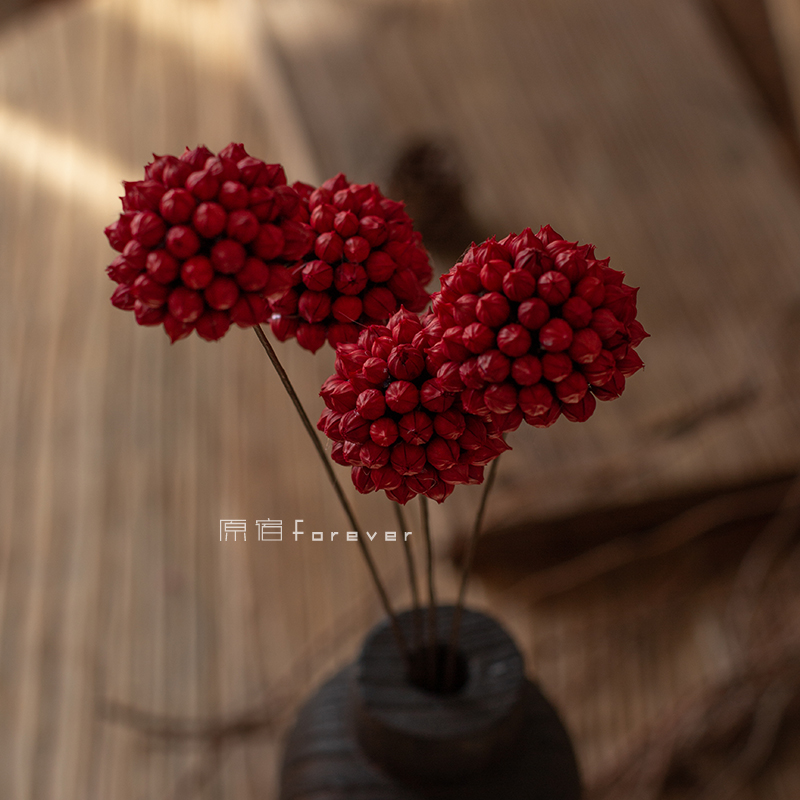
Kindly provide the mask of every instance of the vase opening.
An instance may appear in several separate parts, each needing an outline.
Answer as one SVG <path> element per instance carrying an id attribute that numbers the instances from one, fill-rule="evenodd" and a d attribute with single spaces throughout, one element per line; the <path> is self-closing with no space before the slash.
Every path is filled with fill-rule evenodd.
<path id="1" fill-rule="evenodd" d="M 408 678 L 411 684 L 418 688 L 436 695 L 457 695 L 467 683 L 469 672 L 467 661 L 462 652 L 458 651 L 454 660 L 449 658 L 450 649 L 446 644 L 438 642 L 433 655 L 429 646 L 418 648 L 410 652 Z"/>

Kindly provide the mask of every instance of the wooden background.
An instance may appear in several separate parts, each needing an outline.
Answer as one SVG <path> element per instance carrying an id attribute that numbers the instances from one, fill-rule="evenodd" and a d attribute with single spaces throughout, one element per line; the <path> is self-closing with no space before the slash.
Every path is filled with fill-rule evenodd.
<path id="1" fill-rule="evenodd" d="M 764 6 L 787 104 L 778 123 L 708 4 L 688 0 L 78 0 L 41 5 L 9 19 L 0 31 L 0 777 L 0 794 L 10 798 L 273 797 L 279 738 L 293 707 L 322 676 L 352 656 L 362 634 L 381 614 L 353 544 L 309 542 L 312 529 L 336 530 L 345 524 L 297 422 L 252 333 L 236 329 L 214 346 L 194 338 L 171 347 L 162 331 L 142 328 L 107 303 L 112 286 L 102 271 L 112 256 L 101 230 L 118 212 L 119 181 L 137 179 L 151 154 L 243 141 L 254 155 L 284 163 L 291 178 L 314 181 L 344 170 L 352 180 L 391 183 L 394 165 L 410 142 L 422 140 L 445 148 L 464 187 L 463 236 L 499 234 L 549 222 L 565 236 L 592 242 L 641 289 L 641 318 L 652 336 L 640 349 L 647 366 L 615 404 L 602 404 L 589 423 L 514 433 L 488 514 L 493 531 L 529 531 L 533 522 L 596 513 L 789 474 L 799 464 L 800 202 L 791 123 L 800 106 L 800 12 L 795 0 L 769 0 Z M 679 695 L 725 667 L 725 647 L 714 645 L 727 574 L 717 549 L 704 545 L 628 577 L 618 575 L 547 601 L 514 587 L 503 567 L 475 588 L 471 601 L 496 613 L 518 637 L 534 673 L 563 710 L 590 782 Z M 479 494 L 462 486 L 459 497 L 433 512 L 445 598 L 454 586 L 446 551 L 468 524 Z M 313 416 L 332 360 L 286 344 L 278 350 Z M 408 602 L 398 544 L 375 548 L 398 605 Z M 760 797 L 796 798 L 799 777 L 791 758 L 762 785 Z M 216 738 L 195 729 L 252 714 L 274 721 L 253 733 Z M 389 507 L 377 497 L 357 498 L 363 524 L 373 530 L 395 527 Z M 257 543 L 254 522 L 267 516 L 284 520 L 284 542 Z M 248 519 L 248 542 L 218 542 L 219 519 Z M 433 253 L 441 271 L 460 244 L 453 240 Z M 633 612 L 647 599 L 664 611 L 658 618 Z M 302 542 L 289 535 L 295 519 L 304 519 Z"/>

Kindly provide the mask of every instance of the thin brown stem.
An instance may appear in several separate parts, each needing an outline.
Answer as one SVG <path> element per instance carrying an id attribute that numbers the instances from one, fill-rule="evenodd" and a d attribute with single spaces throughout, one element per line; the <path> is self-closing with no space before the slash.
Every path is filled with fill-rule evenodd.
<path id="1" fill-rule="evenodd" d="M 431 690 L 435 689 L 436 677 L 436 650 L 437 638 L 436 631 L 437 623 L 432 544 L 430 532 L 427 497 L 420 494 L 420 508 L 423 531 L 426 545 L 428 592 L 428 674 Z"/>
<path id="2" fill-rule="evenodd" d="M 394 501 L 393 505 L 399 528 L 398 534 L 402 537 L 411 591 L 414 614 L 414 645 L 417 649 L 422 646 L 423 625 L 422 621 L 416 567 L 410 542 L 405 535 L 409 530 L 402 505 Z"/>
<path id="3" fill-rule="evenodd" d="M 459 591 L 456 605 L 453 614 L 451 633 L 449 642 L 445 676 L 445 686 L 452 687 L 455 676 L 456 656 L 460 631 L 460 626 L 468 581 L 471 573 L 478 541 L 481 533 L 488 497 L 495 480 L 499 459 L 499 455 L 492 463 L 485 481 L 481 498 L 470 537 L 467 544 Z"/>
<path id="4" fill-rule="evenodd" d="M 408 646 L 390 602 L 387 593 L 365 541 L 362 535 L 363 531 L 358 524 L 353 510 L 334 472 L 330 461 L 298 397 L 290 380 L 277 355 L 261 327 L 258 323 L 254 328 L 257 337 L 265 350 L 292 402 L 321 460 L 326 473 L 353 529 L 359 533 L 357 540 L 384 609 L 389 617 L 395 638 L 403 658 L 409 659 Z"/>

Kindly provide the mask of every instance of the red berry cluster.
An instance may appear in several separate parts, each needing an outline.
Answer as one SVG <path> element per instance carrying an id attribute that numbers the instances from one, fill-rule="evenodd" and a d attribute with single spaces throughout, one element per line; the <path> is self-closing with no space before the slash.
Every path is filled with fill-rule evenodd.
<path id="1" fill-rule="evenodd" d="M 572 421 L 584 421 L 595 411 L 596 399 L 611 400 L 622 394 L 626 378 L 644 366 L 635 349 L 648 334 L 636 319 L 636 289 L 623 283 L 624 274 L 594 257 L 594 246 L 567 242 L 547 225 L 536 235 L 529 229 L 498 242 L 493 238 L 471 249 L 441 280 L 442 289 L 433 296 L 433 319 L 427 324 L 431 334 L 440 337 L 428 351 L 428 361 L 444 391 L 459 392 L 464 411 L 490 418 L 502 431 L 515 430 L 523 419 L 533 426 L 547 427 L 562 414 Z"/>
<path id="2" fill-rule="evenodd" d="M 121 253 L 106 270 L 118 285 L 111 302 L 120 309 L 133 310 L 140 325 L 163 325 L 173 342 L 195 331 L 206 340 L 220 339 L 233 321 L 244 328 L 270 319 L 268 294 L 285 289 L 289 264 L 298 261 L 312 249 L 315 235 L 308 223 L 308 212 L 298 188 L 287 186 L 283 167 L 250 157 L 241 144 L 231 144 L 215 155 L 205 147 L 188 150 L 179 158 L 169 155 L 157 157 L 145 169 L 145 180 L 126 183 L 122 214 L 105 232 L 113 248 Z"/>
<path id="3" fill-rule="evenodd" d="M 429 296 L 424 287 L 432 278 L 432 270 L 419 233 L 415 232 L 402 203 L 384 197 L 375 184 L 362 185 L 350 184 L 342 173 L 315 190 L 308 187 L 305 199 L 315 237 L 312 250 L 301 265 L 292 271 L 293 283 L 281 295 L 270 297 L 272 309 L 272 330 L 281 341 L 295 335 L 302 346 L 314 353 L 327 339 L 333 347 L 340 343 L 354 343 L 364 325 L 383 323 L 402 305 L 413 311 L 420 311 L 428 305 Z"/>
<path id="4" fill-rule="evenodd" d="M 320 393 L 326 405 L 317 425 L 333 442 L 331 457 L 339 464 L 352 466 L 352 481 L 362 494 L 383 489 L 391 499 L 404 504 L 419 493 L 441 502 L 452 492 L 455 484 L 482 483 L 484 466 L 508 448 L 499 432 L 487 419 L 465 412 L 457 391 L 446 391 L 432 374 L 426 354 L 430 341 L 429 333 L 415 313 L 402 309 L 393 315 L 386 326 L 373 325 L 361 331 L 357 342 L 337 345 L 336 374 L 326 380 Z"/>

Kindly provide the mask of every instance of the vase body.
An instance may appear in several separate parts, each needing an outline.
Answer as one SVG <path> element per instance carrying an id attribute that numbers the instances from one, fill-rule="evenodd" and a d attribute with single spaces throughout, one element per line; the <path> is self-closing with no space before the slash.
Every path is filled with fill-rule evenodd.
<path id="1" fill-rule="evenodd" d="M 582 791 L 572 744 L 555 710 L 534 684 L 525 678 L 523 660 L 513 641 L 493 618 L 467 610 L 462 617 L 458 667 L 460 690 L 446 694 L 430 692 L 411 683 L 386 620 L 368 634 L 358 660 L 335 675 L 301 708 L 287 740 L 281 771 L 281 800 L 565 800 L 578 800 Z M 447 643 L 454 609 L 438 607 L 436 625 L 439 643 Z M 412 611 L 398 617 L 407 640 L 414 643 L 415 621 Z"/>

